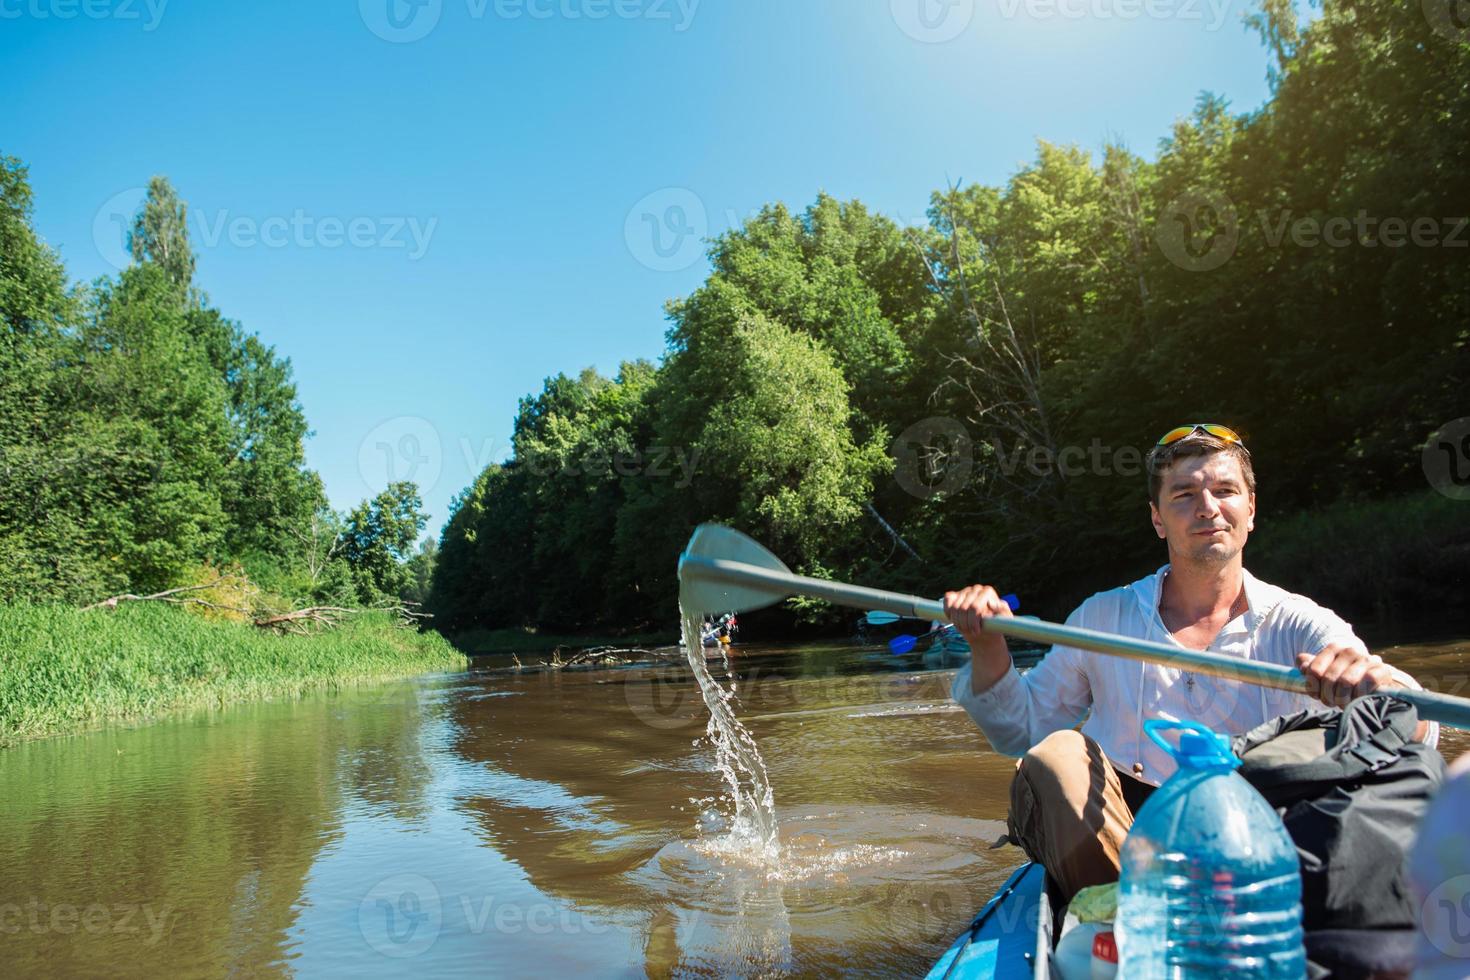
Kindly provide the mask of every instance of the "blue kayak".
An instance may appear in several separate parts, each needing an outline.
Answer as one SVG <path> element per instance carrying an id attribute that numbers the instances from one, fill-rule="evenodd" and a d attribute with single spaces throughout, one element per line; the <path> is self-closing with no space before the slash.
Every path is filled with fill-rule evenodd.
<path id="1" fill-rule="evenodd" d="M 965 978 L 1044 979 L 1050 976 L 1049 958 L 1052 947 L 1053 921 L 1051 902 L 1048 897 L 1045 871 L 1040 864 L 1027 863 L 1016 870 L 977 915 L 970 925 L 938 960 L 927 975 L 930 980 Z"/>

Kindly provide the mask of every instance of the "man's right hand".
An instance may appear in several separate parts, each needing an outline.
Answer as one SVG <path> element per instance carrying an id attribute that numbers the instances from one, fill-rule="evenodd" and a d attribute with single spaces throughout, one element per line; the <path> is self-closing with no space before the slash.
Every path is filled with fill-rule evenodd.
<path id="1" fill-rule="evenodd" d="M 966 640 L 972 651 L 972 691 L 976 694 L 983 693 L 1000 680 L 1010 668 L 1011 660 L 1005 637 L 1001 634 L 984 630 L 984 620 L 992 617 L 1013 615 L 1010 608 L 992 586 L 976 584 L 960 590 L 946 593 L 944 597 L 945 615 Z"/>

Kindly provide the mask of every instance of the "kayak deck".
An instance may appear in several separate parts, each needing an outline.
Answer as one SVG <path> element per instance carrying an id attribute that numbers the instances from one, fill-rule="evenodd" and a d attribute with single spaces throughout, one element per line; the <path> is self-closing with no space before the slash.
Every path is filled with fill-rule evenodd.
<path id="1" fill-rule="evenodd" d="M 1031 862 L 1019 867 L 977 915 L 967 930 L 963 932 L 933 966 L 927 976 L 932 980 L 960 978 L 1049 978 L 1053 931 L 1052 904 L 1048 895 L 1046 873 L 1041 865 Z"/>

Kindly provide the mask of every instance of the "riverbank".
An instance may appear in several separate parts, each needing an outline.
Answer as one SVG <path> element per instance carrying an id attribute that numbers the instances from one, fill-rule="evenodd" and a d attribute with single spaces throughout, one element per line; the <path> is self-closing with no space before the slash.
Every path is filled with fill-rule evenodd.
<path id="1" fill-rule="evenodd" d="M 651 648 L 678 644 L 679 636 L 676 630 L 654 631 L 620 634 L 560 634 L 520 628 L 472 629 L 452 634 L 447 638 L 455 649 L 470 657 L 501 655 L 548 655 L 559 649 L 566 651 L 585 650 L 595 648 Z"/>
<path id="2" fill-rule="evenodd" d="M 299 696 L 312 691 L 333 690 L 366 682 L 465 668 L 468 662 L 439 635 L 400 629 L 387 613 L 368 613 L 354 617 L 336 629 L 313 636 L 278 636 L 247 625 L 210 621 L 176 607 L 135 603 L 111 611 L 84 611 L 62 606 L 0 605 L 0 747 L 33 738 L 84 732 L 112 722 L 141 721 L 181 709 Z"/>

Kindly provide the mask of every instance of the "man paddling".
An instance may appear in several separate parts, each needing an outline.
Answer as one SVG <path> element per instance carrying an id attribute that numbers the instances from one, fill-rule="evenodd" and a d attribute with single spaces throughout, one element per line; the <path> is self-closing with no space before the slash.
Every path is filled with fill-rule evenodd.
<path id="1" fill-rule="evenodd" d="M 988 584 L 945 594 L 945 611 L 973 649 L 972 661 L 956 675 L 952 693 L 1000 753 L 1022 757 L 1012 783 L 1008 835 L 1046 869 L 1067 899 L 1081 888 L 1118 879 L 1118 853 L 1139 806 L 1175 769 L 1172 758 L 1144 735 L 1143 722 L 1151 718 L 1191 720 L 1230 734 L 1240 734 L 1265 721 L 1309 707 L 1308 696 L 1057 646 L 1024 677 L 1015 670 L 1004 636 L 982 627 L 987 617 L 1012 615 L 1008 606 Z M 1311 696 L 1337 708 L 1372 690 L 1419 685 L 1372 654 L 1344 620 L 1310 600 L 1258 580 L 1243 568 L 1242 553 L 1255 519 L 1255 481 L 1249 453 L 1237 433 L 1216 423 L 1180 426 L 1163 435 L 1148 457 L 1150 513 L 1155 532 L 1167 543 L 1169 563 L 1147 578 L 1088 598 L 1066 621 L 1071 625 L 1300 668 Z M 1436 743 L 1438 727 L 1421 724 L 1416 737 Z"/>

